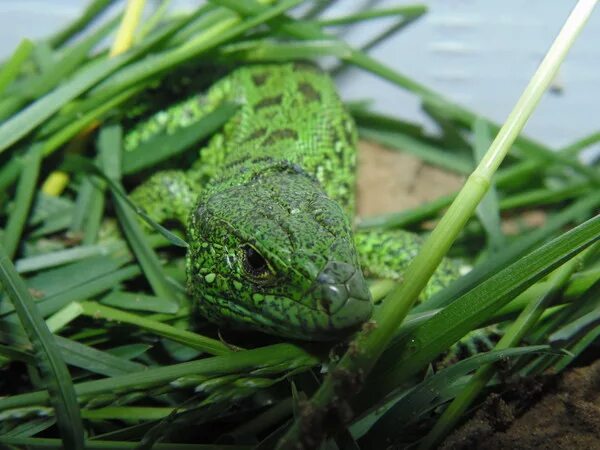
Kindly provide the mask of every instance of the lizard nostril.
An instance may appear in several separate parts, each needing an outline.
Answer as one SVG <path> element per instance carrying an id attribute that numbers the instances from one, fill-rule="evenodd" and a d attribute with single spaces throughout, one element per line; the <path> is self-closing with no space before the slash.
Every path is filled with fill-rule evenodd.
<path id="1" fill-rule="evenodd" d="M 319 308 L 328 314 L 331 314 L 341 307 L 348 299 L 348 292 L 343 284 L 319 284 L 319 286 L 315 289 L 314 294 L 317 298 L 317 303 Z"/>

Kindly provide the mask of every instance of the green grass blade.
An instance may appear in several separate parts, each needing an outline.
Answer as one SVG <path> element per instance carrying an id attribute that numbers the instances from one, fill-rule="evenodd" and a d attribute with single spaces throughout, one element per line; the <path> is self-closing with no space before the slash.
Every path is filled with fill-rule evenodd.
<path id="1" fill-rule="evenodd" d="M 577 181 L 566 184 L 557 188 L 542 188 L 522 192 L 506 197 L 501 200 L 499 205 L 501 210 L 508 210 L 512 209 L 553 204 L 572 198 L 579 198 L 584 197 L 586 193 L 598 188 L 587 180 L 583 181 Z"/>
<path id="2" fill-rule="evenodd" d="M 58 266 L 94 256 L 108 254 L 123 246 L 116 243 L 104 243 L 95 245 L 84 245 L 54 252 L 50 252 L 20 259 L 15 262 L 15 267 L 20 274 Z"/>
<path id="3" fill-rule="evenodd" d="M 80 16 L 61 30 L 48 39 L 48 41 L 52 47 L 59 47 L 61 46 L 72 37 L 82 31 L 116 0 L 93 0 L 88 5 Z"/>
<path id="4" fill-rule="evenodd" d="M 228 346 L 220 341 L 206 337 L 190 331 L 183 330 L 130 313 L 91 302 L 81 302 L 81 307 L 84 314 L 90 317 L 107 320 L 111 320 L 132 325 L 167 338 L 198 350 L 214 355 L 225 355 L 232 353 L 232 348 Z"/>
<path id="5" fill-rule="evenodd" d="M 147 367 L 139 363 L 130 361 L 126 358 L 103 351 L 97 349 L 63 337 L 56 335 L 54 337 L 57 346 L 66 364 L 85 370 L 92 373 L 107 376 L 116 376 L 144 370 Z M 0 321 L 0 336 L 3 340 L 7 337 L 13 343 L 13 347 L 8 349 L 14 353 L 8 355 L 11 359 L 24 360 L 30 363 L 32 358 L 25 350 L 30 350 L 30 345 L 26 335 L 22 329 L 18 329 L 14 326 L 10 330 Z M 9 336 L 5 336 L 8 332 Z"/>
<path id="6" fill-rule="evenodd" d="M 385 18 L 387 17 L 402 16 L 406 19 L 420 16 L 426 13 L 427 9 L 425 5 L 418 4 L 416 5 L 408 5 L 395 7 L 386 9 L 361 11 L 361 12 L 354 14 L 350 14 L 342 17 L 327 19 L 321 19 L 317 22 L 319 26 L 333 26 L 346 25 L 373 19 Z"/>
<path id="7" fill-rule="evenodd" d="M 77 401 L 71 378 L 64 361 L 61 357 L 53 336 L 48 329 L 37 309 L 33 300 L 26 286 L 2 248 L 0 248 L 0 278 L 14 305 L 23 327 L 27 332 L 33 347 L 39 370 L 42 375 L 55 410 L 58 424 L 64 444 L 66 449 L 83 449 L 84 434 Z"/>
<path id="8" fill-rule="evenodd" d="M 116 307 L 122 309 L 170 314 L 174 314 L 178 312 L 180 308 L 178 303 L 172 299 L 155 297 L 138 293 L 118 291 L 113 291 L 100 301 L 103 305 Z"/>
<path id="9" fill-rule="evenodd" d="M 118 270 L 115 270 L 98 276 L 94 275 L 92 279 L 84 283 L 78 284 L 73 287 L 62 290 L 52 295 L 49 295 L 38 302 L 38 308 L 43 317 L 53 314 L 73 301 L 79 301 L 96 296 L 111 289 L 119 283 L 133 278 L 140 275 L 141 271 L 137 265 L 130 265 Z M 16 318 L 13 313 L 6 316 L 6 320 L 15 322 Z M 11 307 L 4 307 L 3 304 L 1 309 L 10 311 Z"/>
<path id="10" fill-rule="evenodd" d="M 124 55 L 113 59 L 98 61 L 68 82 L 35 102 L 0 125 L 0 153 L 22 138 L 37 126 L 57 112 L 62 106 L 84 92 L 100 80 L 132 58 L 132 55 Z"/>
<path id="11" fill-rule="evenodd" d="M 33 80 L 23 80 L 28 86 L 27 93 L 28 97 L 34 99 L 40 97 L 66 79 L 79 67 L 83 65 L 86 59 L 95 46 L 113 30 L 118 23 L 118 18 L 114 18 L 72 46 L 67 48 L 53 61 L 50 64 L 42 74 Z"/>
<path id="12" fill-rule="evenodd" d="M 11 212 L 4 233 L 3 240 L 3 244 L 6 254 L 12 259 L 17 251 L 30 209 L 32 203 L 39 174 L 41 161 L 41 147 L 38 145 L 33 145 L 22 160 L 23 169 L 20 177 L 14 202 L 14 208 Z"/>
<path id="13" fill-rule="evenodd" d="M 91 246 L 95 243 L 102 223 L 105 201 L 105 181 L 92 179 L 86 176 L 81 182 L 78 192 L 71 222 L 69 228 L 69 232 L 73 235 L 78 236 L 82 236 L 82 244 Z"/>
<path id="14" fill-rule="evenodd" d="M 232 60 L 237 62 L 241 62 L 290 61 L 306 59 L 312 59 L 325 56 L 334 56 L 338 58 L 348 57 L 349 53 L 348 46 L 337 40 L 301 41 L 279 42 L 266 39 L 265 40 L 247 41 L 237 42 L 233 44 L 222 46 L 219 50 L 219 55 L 226 60 Z"/>
<path id="15" fill-rule="evenodd" d="M 16 78 L 20 71 L 22 65 L 30 55 L 33 48 L 33 43 L 27 39 L 23 39 L 20 43 L 7 62 L 3 64 L 0 70 L 0 96 L 8 85 Z"/>
<path id="16" fill-rule="evenodd" d="M 119 195 L 115 191 L 122 192 L 122 188 L 119 184 L 121 174 L 122 130 L 119 125 L 109 125 L 101 129 L 98 141 L 100 156 L 107 171 L 106 180 L 110 185 L 112 189 L 118 219 L 129 243 L 141 266 L 143 271 L 155 294 L 160 297 L 169 298 L 173 297 L 173 289 L 163 273 L 161 264 L 153 250 L 148 244 L 145 236 L 133 212 L 130 208 L 130 203 L 125 200 L 123 195 Z"/>
<path id="17" fill-rule="evenodd" d="M 505 238 L 501 229 L 501 222 L 498 195 L 496 188 L 495 183 L 492 183 L 489 189 L 477 207 L 476 211 L 476 215 L 486 232 L 488 240 L 488 247 L 492 254 L 503 248 L 505 244 Z M 476 161 L 480 161 L 489 147 L 492 141 L 489 128 L 484 121 L 477 119 L 473 125 L 474 133 L 474 156 Z"/>
<path id="18" fill-rule="evenodd" d="M 111 377 L 146 370 L 146 366 L 136 362 L 129 361 L 125 359 L 80 343 L 75 341 L 57 336 L 57 342 L 65 360 L 68 364 L 96 374 Z"/>

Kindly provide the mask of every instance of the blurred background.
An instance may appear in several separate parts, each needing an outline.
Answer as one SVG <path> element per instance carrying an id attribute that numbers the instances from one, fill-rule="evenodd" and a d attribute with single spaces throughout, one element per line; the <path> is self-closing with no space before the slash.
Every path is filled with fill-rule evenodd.
<path id="1" fill-rule="evenodd" d="M 428 13 L 371 50 L 370 54 L 408 76 L 454 100 L 498 122 L 504 121 L 574 4 L 575 0 L 548 1 L 540 0 L 426 0 L 419 3 L 428 7 Z M 600 117 L 600 11 L 596 11 L 564 63 L 551 90 L 544 98 L 526 127 L 525 133 L 553 148 L 559 148 L 598 130 Z M 40 38 L 56 30 L 67 21 L 77 16 L 88 3 L 84 0 L 0 0 L 0 58 L 7 57 L 23 37 Z M 416 98 L 371 75 L 359 70 L 348 70 L 337 80 L 345 100 L 374 100 L 374 109 L 409 120 L 421 122 L 432 128 L 432 124 L 421 111 Z M 325 11 L 325 17 L 336 17 L 364 8 L 381 8 L 410 4 L 397 0 L 333 0 Z M 360 47 L 393 21 L 383 19 L 356 26 L 335 29 L 348 41 Z M 172 9 L 188 9 L 200 4 L 199 0 L 173 0 Z M 600 152 L 599 146 L 588 150 L 587 155 Z M 121 1 L 115 3 L 112 13 L 123 6 Z"/>

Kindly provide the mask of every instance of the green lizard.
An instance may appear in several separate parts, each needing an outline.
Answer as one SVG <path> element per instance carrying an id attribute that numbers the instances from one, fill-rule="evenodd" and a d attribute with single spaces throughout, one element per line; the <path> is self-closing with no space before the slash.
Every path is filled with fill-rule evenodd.
<path id="1" fill-rule="evenodd" d="M 243 67 L 236 70 L 213 85 L 204 96 L 194 96 L 162 111 L 136 126 L 125 138 L 126 151 L 135 148 L 158 133 L 171 133 L 183 126 L 191 126 L 224 101 L 233 101 L 241 104 L 238 111 L 200 153 L 198 161 L 187 171 L 163 171 L 154 175 L 132 193 L 133 200 L 145 209 L 155 221 L 178 220 L 186 226 L 188 243 L 187 266 L 188 289 L 203 315 L 214 322 L 305 340 L 340 340 L 370 318 L 373 306 L 365 276 L 399 279 L 405 266 L 417 252 L 420 242 L 418 236 L 402 231 L 352 231 L 355 206 L 355 189 L 357 132 L 353 120 L 344 108 L 331 79 L 316 67 L 301 62 Z M 456 266 L 446 261 L 426 288 L 426 297 L 456 277 Z"/>

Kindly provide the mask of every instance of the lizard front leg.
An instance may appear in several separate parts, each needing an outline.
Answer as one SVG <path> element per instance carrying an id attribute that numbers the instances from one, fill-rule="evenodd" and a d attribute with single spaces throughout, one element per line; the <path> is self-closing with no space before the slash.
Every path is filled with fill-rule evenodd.
<path id="1" fill-rule="evenodd" d="M 198 195 L 197 184 L 188 172 L 173 170 L 165 170 L 155 174 L 135 189 L 130 195 L 131 200 L 138 206 L 144 209 L 151 219 L 159 223 L 171 220 L 175 220 L 185 226 L 190 212 L 193 208 Z"/>

